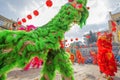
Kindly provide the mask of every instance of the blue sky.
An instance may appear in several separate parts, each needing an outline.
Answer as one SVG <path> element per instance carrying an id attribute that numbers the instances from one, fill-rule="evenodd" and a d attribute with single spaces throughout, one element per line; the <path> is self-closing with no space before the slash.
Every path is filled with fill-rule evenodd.
<path id="1" fill-rule="evenodd" d="M 41 14 L 37 17 L 35 17 L 31 20 L 30 20 L 25 24 L 24 25 L 30 24 L 34 24 L 36 26 L 41 26 L 45 24 L 51 20 L 58 12 L 59 11 L 61 6 L 65 4 L 68 0 L 52 0 L 53 2 L 53 6 L 50 8 L 48 8 L 45 4 L 46 0 L 0 0 L 0 14 L 10 19 L 17 20 L 18 18 L 20 19 L 31 13 L 32 13 L 33 10 L 38 9 L 40 13 Z M 109 12 L 110 10 L 113 13 L 120 12 L 120 0 L 88 0 L 88 4 L 87 4 L 90 8 L 89 13 L 90 11 L 89 17 L 87 21 L 86 27 L 85 25 L 83 28 L 84 29 L 80 29 L 77 25 L 75 25 L 70 29 L 71 30 L 65 33 L 65 37 L 68 39 L 77 37 L 81 39 L 79 40 L 82 40 L 83 33 L 84 34 L 90 31 L 90 30 L 94 31 L 98 31 L 108 29 Z"/>

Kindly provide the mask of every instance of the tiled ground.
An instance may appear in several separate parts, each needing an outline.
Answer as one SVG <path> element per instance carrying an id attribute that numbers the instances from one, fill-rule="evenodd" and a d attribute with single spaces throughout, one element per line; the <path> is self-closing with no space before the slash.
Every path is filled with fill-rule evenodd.
<path id="1" fill-rule="evenodd" d="M 103 78 L 104 77 L 100 74 L 98 66 L 96 65 L 86 64 L 84 65 L 80 64 L 82 65 L 75 64 L 73 65 L 74 69 L 74 71 L 75 75 L 74 73 L 75 79 L 76 80 L 105 80 L 107 79 Z M 32 69 L 28 71 L 24 71 L 17 69 L 16 69 L 12 71 L 8 74 L 8 79 L 6 80 L 39 80 L 40 76 L 40 69 Z M 120 68 L 118 68 L 118 73 L 117 71 L 115 78 L 114 76 L 114 80 L 120 80 Z M 61 77 L 59 73 L 58 75 L 57 73 L 56 78 L 55 80 L 61 80 Z"/>

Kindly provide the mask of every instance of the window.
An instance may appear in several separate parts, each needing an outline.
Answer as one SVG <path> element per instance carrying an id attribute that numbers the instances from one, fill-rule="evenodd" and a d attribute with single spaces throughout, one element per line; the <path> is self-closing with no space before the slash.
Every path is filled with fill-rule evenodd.
<path id="1" fill-rule="evenodd" d="M 2 27 L 4 22 L 0 20 L 0 27 L 1 25 Z"/>
<path id="2" fill-rule="evenodd" d="M 120 25 L 120 20 L 116 20 L 117 24 Z"/>

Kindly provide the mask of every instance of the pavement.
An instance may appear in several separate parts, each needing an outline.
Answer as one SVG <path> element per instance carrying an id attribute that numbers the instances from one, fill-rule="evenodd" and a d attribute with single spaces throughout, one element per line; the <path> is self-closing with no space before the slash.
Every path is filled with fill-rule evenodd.
<path id="1" fill-rule="evenodd" d="M 97 65 L 89 64 L 78 64 L 76 63 L 73 65 L 74 71 L 75 80 L 106 80 L 103 76 L 99 71 L 99 67 Z M 40 70 L 42 69 L 31 69 L 27 71 L 24 71 L 20 69 L 17 68 L 8 73 L 8 77 L 7 80 L 40 80 Z M 118 73 L 117 71 L 115 78 L 114 76 L 114 80 L 120 80 L 120 67 L 118 67 Z M 62 80 L 60 74 L 56 74 L 55 80 Z"/>

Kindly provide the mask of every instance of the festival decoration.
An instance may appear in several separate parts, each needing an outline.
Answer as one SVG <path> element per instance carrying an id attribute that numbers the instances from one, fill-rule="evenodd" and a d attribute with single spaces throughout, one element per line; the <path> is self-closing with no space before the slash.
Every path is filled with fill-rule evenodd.
<path id="1" fill-rule="evenodd" d="M 67 40 L 64 41 L 67 42 Z"/>
<path id="2" fill-rule="evenodd" d="M 23 17 L 22 22 L 25 23 L 26 21 L 25 17 L 24 19 Z"/>
<path id="3" fill-rule="evenodd" d="M 74 39 L 71 39 L 71 43 L 73 40 Z"/>
<path id="4" fill-rule="evenodd" d="M 47 6 L 50 7 L 53 5 L 52 1 L 51 0 L 47 0 L 46 3 Z"/>
<path id="5" fill-rule="evenodd" d="M 77 41 L 78 41 L 78 38 L 74 39 Z"/>
<path id="6" fill-rule="evenodd" d="M 86 0 L 82 0 L 82 3 L 79 3 L 78 0 L 77 1 L 78 4 L 83 4 L 82 10 L 75 8 L 71 5 L 73 3 L 68 3 L 62 6 L 62 7 L 57 15 L 50 21 L 46 24 L 34 30 L 29 32 L 23 31 L 16 31 L 4 30 L 0 31 L 0 54 L 0 80 L 6 80 L 6 76 L 8 72 L 12 69 L 16 67 L 20 68 L 24 68 L 26 64 L 27 63 L 34 57 L 36 56 L 44 61 L 42 70 L 41 71 L 41 80 L 53 80 L 55 76 L 56 72 L 56 70 L 58 70 L 62 76 L 62 79 L 64 80 L 68 79 L 69 80 L 74 80 L 74 72 L 73 70 L 71 61 L 69 59 L 70 55 L 66 52 L 65 53 L 65 49 L 61 48 L 60 45 L 59 41 L 63 40 L 64 36 L 64 33 L 69 30 L 72 26 L 69 26 L 76 20 L 77 20 L 77 24 L 81 26 L 81 27 L 85 24 L 88 17 L 88 11 L 86 7 Z M 69 14 L 65 14 L 69 12 L 71 13 Z M 66 9 L 70 8 L 69 9 L 69 10 Z"/>
<path id="7" fill-rule="evenodd" d="M 85 37 L 89 39 L 90 37 L 90 35 L 88 35 Z"/>
<path id="8" fill-rule="evenodd" d="M 108 80 L 112 79 L 111 75 L 112 76 L 115 76 L 115 72 L 117 72 L 117 67 L 116 63 L 112 50 L 112 34 L 110 33 L 103 33 L 105 34 L 101 34 L 98 38 L 97 44 L 98 48 L 98 64 L 101 72 L 105 74 L 106 74 L 107 78 L 110 78 Z"/>
<path id="9" fill-rule="evenodd" d="M 88 11 L 90 8 L 91 7 L 87 7 Z"/>
<path id="10" fill-rule="evenodd" d="M 30 14 L 28 15 L 27 16 L 28 19 L 32 19 L 32 17 Z"/>
<path id="11" fill-rule="evenodd" d="M 38 16 L 39 14 L 38 10 L 34 10 L 33 13 L 35 16 Z"/>
<path id="12" fill-rule="evenodd" d="M 23 23 L 20 21 L 18 21 L 17 24 L 20 25 Z"/>
<path id="13" fill-rule="evenodd" d="M 117 25 L 116 24 L 114 21 L 111 21 L 112 28 L 112 32 L 116 32 L 117 29 L 116 28 Z"/>
<path id="14" fill-rule="evenodd" d="M 22 26 L 17 29 L 19 30 L 23 30 L 27 32 L 31 31 L 32 30 L 36 30 L 34 29 L 38 28 L 33 25 L 27 25 L 27 27 Z"/>

